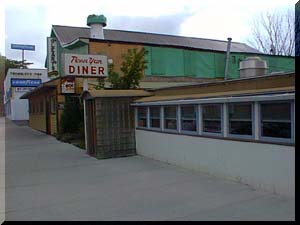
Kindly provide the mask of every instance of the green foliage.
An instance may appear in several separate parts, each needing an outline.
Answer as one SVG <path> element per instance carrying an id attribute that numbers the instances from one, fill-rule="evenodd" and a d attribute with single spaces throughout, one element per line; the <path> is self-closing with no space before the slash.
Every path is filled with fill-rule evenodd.
<path id="1" fill-rule="evenodd" d="M 139 83 L 143 76 L 143 71 L 147 68 L 146 64 L 147 62 L 144 58 L 144 57 L 147 53 L 147 51 L 143 48 L 138 51 L 137 49 L 129 49 L 127 53 L 127 54 L 122 55 L 123 61 L 120 69 L 123 73 L 121 77 L 117 72 L 114 71 L 114 66 L 113 64 L 109 65 L 109 72 L 108 79 L 111 83 L 111 87 L 114 89 L 135 89 L 139 87 Z"/>
<path id="2" fill-rule="evenodd" d="M 0 53 L 0 69 L 1 73 L 3 70 L 5 74 L 6 75 L 9 68 L 28 68 L 29 64 L 30 65 L 34 63 L 28 62 L 27 63 L 25 59 L 22 66 L 22 61 L 9 59 L 4 56 L 3 57 Z"/>
<path id="3" fill-rule="evenodd" d="M 28 68 L 29 65 L 34 64 L 30 62 L 26 62 L 26 60 L 25 59 L 22 66 L 22 59 L 21 61 L 9 59 L 4 56 L 3 57 L 0 53 L 0 71 L 6 75 L 9 68 Z"/>
<path id="4" fill-rule="evenodd" d="M 96 87 L 94 88 L 97 90 L 105 89 L 104 88 L 105 85 L 104 78 L 98 78 L 97 81 L 98 83 Z"/>
<path id="5" fill-rule="evenodd" d="M 84 104 L 80 103 L 79 98 L 75 97 L 67 96 L 65 98 L 64 110 L 61 119 L 61 123 L 60 132 L 63 133 L 74 133 L 79 132 L 82 126 L 84 119 L 83 105 Z"/>

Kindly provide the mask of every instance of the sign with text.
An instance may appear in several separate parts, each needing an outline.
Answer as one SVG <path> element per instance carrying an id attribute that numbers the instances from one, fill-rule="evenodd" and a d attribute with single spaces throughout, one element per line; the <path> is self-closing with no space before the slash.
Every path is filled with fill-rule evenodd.
<path id="1" fill-rule="evenodd" d="M 17 44 L 11 44 L 11 49 L 27 50 L 35 51 L 35 45 L 31 45 Z"/>
<path id="2" fill-rule="evenodd" d="M 15 87 L 15 92 L 21 93 L 20 92 L 22 93 L 25 92 L 29 92 L 33 90 L 35 87 Z"/>
<path id="3" fill-rule="evenodd" d="M 58 43 L 56 38 L 53 38 L 47 37 L 47 53 L 48 71 L 48 75 L 51 76 L 57 76 L 58 74 Z"/>
<path id="4" fill-rule="evenodd" d="M 11 87 L 35 87 L 39 86 L 42 82 L 41 83 L 41 79 L 24 79 L 12 78 L 11 81 Z"/>
<path id="5" fill-rule="evenodd" d="M 61 93 L 73 93 L 71 94 L 75 93 L 75 79 L 73 78 L 63 78 L 65 79 L 61 79 Z"/>
<path id="6" fill-rule="evenodd" d="M 66 75 L 70 75 L 88 77 L 106 77 L 108 73 L 107 64 L 107 56 L 101 55 L 90 55 L 70 54 L 65 54 L 64 59 L 65 76 Z"/>

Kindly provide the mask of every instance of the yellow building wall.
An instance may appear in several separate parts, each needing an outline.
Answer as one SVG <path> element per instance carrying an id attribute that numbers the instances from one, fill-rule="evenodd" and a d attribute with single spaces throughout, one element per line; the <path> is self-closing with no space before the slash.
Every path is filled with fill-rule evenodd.
<path id="1" fill-rule="evenodd" d="M 52 135 L 57 134 L 57 123 L 56 114 L 51 114 L 50 117 L 51 122 L 50 125 L 51 123 L 50 128 L 50 134 Z"/>
<path id="2" fill-rule="evenodd" d="M 275 88 L 288 87 L 295 86 L 295 74 L 288 74 L 283 76 L 272 76 L 246 80 L 237 80 L 232 82 L 220 83 L 213 83 L 208 85 L 196 86 L 177 87 L 168 89 L 157 90 L 155 93 L 156 96 L 182 95 L 194 94 L 211 93 L 219 92 L 234 91 L 257 90 L 262 89 Z"/>
<path id="3" fill-rule="evenodd" d="M 117 73 L 121 73 L 120 68 L 123 61 L 122 55 L 127 53 L 128 49 L 132 49 L 137 48 L 135 49 L 139 50 L 144 47 L 142 46 L 144 45 L 132 44 L 114 43 L 110 43 L 96 42 L 90 41 L 89 44 L 89 54 L 100 54 L 107 55 L 108 59 L 113 59 L 114 69 Z"/>
<path id="4" fill-rule="evenodd" d="M 29 117 L 29 126 L 34 129 L 44 132 L 46 132 L 46 123 L 45 104 L 45 97 L 43 96 L 34 96 L 29 99 L 29 106 L 30 110 Z M 43 108 L 41 113 L 40 104 L 42 101 L 43 103 Z M 35 108 L 34 112 L 32 111 L 33 107 L 33 103 Z"/>
<path id="5" fill-rule="evenodd" d="M 32 115 L 31 117 L 30 115 L 29 122 L 29 126 L 34 129 L 44 132 L 46 132 L 46 120 L 45 115 Z"/>

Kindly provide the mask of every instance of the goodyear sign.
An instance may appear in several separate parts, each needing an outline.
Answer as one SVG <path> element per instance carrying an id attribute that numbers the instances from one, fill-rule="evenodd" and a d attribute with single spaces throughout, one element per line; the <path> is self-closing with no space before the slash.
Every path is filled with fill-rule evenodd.
<path id="1" fill-rule="evenodd" d="M 11 81 L 11 87 L 35 87 L 39 86 L 42 82 L 41 83 L 41 79 L 24 79 L 12 78 Z"/>

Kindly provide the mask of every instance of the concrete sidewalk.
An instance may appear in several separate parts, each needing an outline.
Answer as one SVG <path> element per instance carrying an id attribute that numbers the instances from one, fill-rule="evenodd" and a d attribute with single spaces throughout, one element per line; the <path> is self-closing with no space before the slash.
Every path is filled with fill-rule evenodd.
<path id="1" fill-rule="evenodd" d="M 260 190 L 255 190 L 248 186 L 194 172 L 156 161 L 139 156 L 123 158 L 100 160 L 90 157 L 82 150 L 71 145 L 59 142 L 54 138 L 24 126 L 18 126 L 8 121 L 6 121 L 6 160 L 5 164 L 6 190 L 6 220 L 295 220 L 295 200 Z"/>

